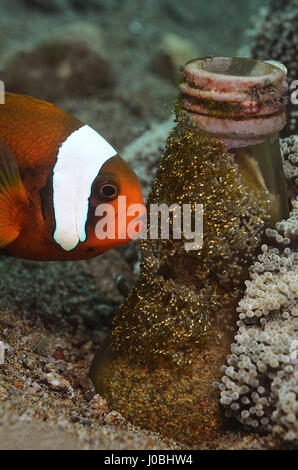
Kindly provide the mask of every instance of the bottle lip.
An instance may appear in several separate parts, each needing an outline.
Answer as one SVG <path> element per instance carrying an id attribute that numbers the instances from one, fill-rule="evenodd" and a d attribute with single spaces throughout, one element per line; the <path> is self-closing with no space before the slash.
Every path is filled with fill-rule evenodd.
<path id="1" fill-rule="evenodd" d="M 284 65 L 275 61 L 261 61 L 253 59 L 234 57 L 205 57 L 192 60 L 186 63 L 183 69 L 184 81 L 179 85 L 181 100 L 178 109 L 191 120 L 194 125 L 203 130 L 224 135 L 228 134 L 250 137 L 262 136 L 279 132 L 284 126 L 286 121 L 284 111 L 288 86 L 286 78 L 287 69 Z"/>
<path id="2" fill-rule="evenodd" d="M 248 58 L 236 57 L 204 57 L 190 60 L 186 63 L 183 69 L 185 79 L 189 85 L 207 90 L 220 90 L 230 92 L 248 88 L 253 86 L 268 87 L 268 84 L 277 85 L 284 80 L 287 74 L 287 70 L 284 65 L 276 61 L 262 61 Z"/>

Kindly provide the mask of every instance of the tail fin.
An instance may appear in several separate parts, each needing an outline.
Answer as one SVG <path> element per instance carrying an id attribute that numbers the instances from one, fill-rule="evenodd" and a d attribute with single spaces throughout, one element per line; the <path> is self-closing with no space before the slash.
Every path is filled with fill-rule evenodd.
<path id="1" fill-rule="evenodd" d="M 13 154 L 7 144 L 0 139 L 0 249 L 5 247 L 13 241 L 20 235 L 21 229 L 22 211 L 24 210 L 24 206 L 28 208 L 28 197 L 20 175 L 18 164 Z"/>

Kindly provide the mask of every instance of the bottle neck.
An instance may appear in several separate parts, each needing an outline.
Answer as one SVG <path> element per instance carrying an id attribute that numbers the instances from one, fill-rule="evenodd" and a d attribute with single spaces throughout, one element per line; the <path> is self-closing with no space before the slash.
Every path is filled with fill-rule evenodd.
<path id="1" fill-rule="evenodd" d="M 176 112 L 176 120 L 186 126 L 196 130 L 210 137 L 223 143 L 228 151 L 233 153 L 233 150 L 244 148 L 250 148 L 252 151 L 254 146 L 270 142 L 278 142 L 280 135 L 280 131 L 278 130 L 271 132 L 271 124 L 267 122 L 263 123 L 259 122 L 259 132 L 257 133 L 250 129 L 247 122 L 231 121 L 224 120 L 224 124 L 222 121 L 209 116 L 195 115 L 195 113 L 189 113 L 187 112 L 179 106 Z M 280 127 L 283 128 L 285 121 L 284 113 L 279 120 L 281 120 Z"/>

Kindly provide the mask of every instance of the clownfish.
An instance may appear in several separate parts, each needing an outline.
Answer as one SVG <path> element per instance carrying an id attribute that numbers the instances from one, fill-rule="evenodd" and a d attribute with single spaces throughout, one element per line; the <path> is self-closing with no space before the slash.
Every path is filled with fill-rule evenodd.
<path id="1" fill-rule="evenodd" d="M 120 196 L 126 196 L 126 206 L 143 203 L 142 191 L 136 175 L 108 142 L 96 131 L 55 105 L 32 97 L 5 92 L 5 103 L 0 105 L 0 254 L 33 260 L 47 261 L 84 259 L 96 256 L 109 249 L 132 240 L 127 234 L 119 234 L 117 221 L 119 217 L 117 201 Z M 115 214 L 115 237 L 103 239 L 97 237 L 95 228 L 98 218 L 95 210 L 103 204 L 112 206 Z M 127 216 L 127 224 L 134 218 Z"/>

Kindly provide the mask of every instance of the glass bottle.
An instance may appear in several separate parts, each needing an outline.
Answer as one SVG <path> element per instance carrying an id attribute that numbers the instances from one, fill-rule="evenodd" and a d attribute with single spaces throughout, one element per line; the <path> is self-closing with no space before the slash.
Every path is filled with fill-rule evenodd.
<path id="1" fill-rule="evenodd" d="M 237 316 L 236 308 L 244 290 L 249 268 L 259 252 L 265 229 L 288 215 L 288 204 L 279 145 L 279 132 L 285 122 L 286 69 L 280 64 L 237 58 L 209 57 L 188 62 L 183 69 L 184 80 L 180 85 L 181 96 L 176 109 L 177 124 L 168 137 L 147 202 L 148 212 L 155 203 L 202 205 L 204 209 L 203 244 L 200 249 L 189 251 L 184 248 L 184 242 L 173 237 L 143 240 L 141 244 L 141 270 L 139 279 L 114 318 L 110 342 L 99 350 L 90 369 L 90 375 L 97 391 L 107 399 L 109 406 L 119 411 L 131 422 L 141 427 L 150 429 L 189 445 L 197 445 L 201 442 L 209 446 L 225 431 L 218 395 L 212 384 L 221 380 L 221 369 L 233 341 Z"/>

